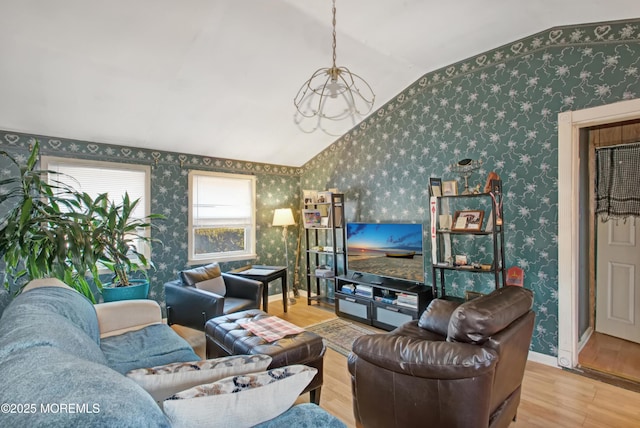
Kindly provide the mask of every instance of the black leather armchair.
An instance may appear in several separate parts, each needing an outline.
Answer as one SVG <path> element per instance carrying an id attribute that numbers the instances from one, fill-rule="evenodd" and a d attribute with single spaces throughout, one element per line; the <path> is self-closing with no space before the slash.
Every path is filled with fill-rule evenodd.
<path id="1" fill-rule="evenodd" d="M 462 304 L 440 299 L 433 300 L 418 321 L 411 321 L 386 334 L 362 336 L 355 341 L 348 362 L 352 383 L 354 416 L 359 427 L 419 427 L 430 426 L 442 428 L 453 427 L 508 427 L 515 418 L 520 399 L 522 382 L 534 325 L 533 298 L 531 291 L 520 287 L 509 286 Z"/>
<path id="2" fill-rule="evenodd" d="M 249 309 L 260 309 L 263 286 L 261 282 L 225 273 L 221 273 L 226 289 L 226 295 L 222 295 L 196 287 L 196 283 L 209 278 L 212 269 L 219 269 L 216 264 L 199 267 L 181 272 L 178 279 L 165 283 L 164 287 L 167 313 L 167 321 L 169 325 L 176 324 L 204 331 L 204 326 L 207 320 L 219 316 Z"/>

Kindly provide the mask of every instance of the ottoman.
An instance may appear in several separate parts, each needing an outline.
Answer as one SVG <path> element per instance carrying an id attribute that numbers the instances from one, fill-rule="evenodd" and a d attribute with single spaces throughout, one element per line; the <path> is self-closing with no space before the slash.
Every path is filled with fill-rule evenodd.
<path id="1" fill-rule="evenodd" d="M 212 358 L 231 355 L 250 354 L 266 354 L 272 357 L 272 362 L 269 369 L 295 364 L 303 364 L 318 369 L 317 373 L 310 383 L 302 393 L 309 392 L 311 402 L 319 405 L 323 374 L 323 359 L 325 351 L 325 347 L 321 336 L 307 331 L 282 338 L 272 342 L 268 342 L 241 327 L 240 324 L 270 316 L 266 313 L 258 309 L 252 309 L 212 318 L 205 323 L 206 349 L 207 358 Z"/>

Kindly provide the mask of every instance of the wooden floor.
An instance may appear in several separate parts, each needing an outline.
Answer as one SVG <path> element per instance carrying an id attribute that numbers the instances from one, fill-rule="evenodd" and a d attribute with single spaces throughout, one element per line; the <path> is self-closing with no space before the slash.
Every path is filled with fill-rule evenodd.
<path id="1" fill-rule="evenodd" d="M 511 428 L 536 427 L 544 428 L 553 427 L 563 427 L 620 428 L 640 426 L 640 394 L 553 367 L 529 361 L 524 377 L 522 397 L 518 412 L 517 421 L 511 424 Z M 321 397 L 321 407 L 338 417 L 351 428 L 356 427 L 352 411 L 352 402 L 350 382 L 345 357 L 329 348 L 325 354 L 324 369 L 324 381 Z M 297 303 L 289 307 L 288 313 L 283 313 L 281 302 L 269 302 L 269 313 L 280 317 L 302 327 L 336 317 L 331 311 L 306 305 L 306 299 L 298 299 Z M 204 333 L 175 326 L 175 330 L 189 341 L 199 355 L 204 355 Z M 307 393 L 298 402 L 308 401 Z"/>
<path id="2" fill-rule="evenodd" d="M 633 381 L 640 382 L 640 344 L 613 337 L 602 333 L 594 332 L 579 354 L 579 362 L 580 366 L 599 371 Z"/>

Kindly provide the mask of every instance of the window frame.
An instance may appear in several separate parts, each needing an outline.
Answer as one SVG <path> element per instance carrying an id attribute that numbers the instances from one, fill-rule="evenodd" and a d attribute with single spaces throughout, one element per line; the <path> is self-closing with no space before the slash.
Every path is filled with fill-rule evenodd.
<path id="1" fill-rule="evenodd" d="M 244 174 L 237 174 L 221 172 L 200 170 L 190 170 L 188 176 L 188 224 L 187 228 L 188 238 L 188 247 L 187 262 L 189 265 L 202 264 L 213 262 L 226 262 L 244 260 L 251 260 L 257 258 L 256 249 L 256 237 L 257 233 L 256 226 L 257 221 L 256 208 L 257 201 L 256 186 L 257 179 L 254 175 Z M 206 176 L 249 181 L 251 188 L 251 218 L 245 238 L 248 241 L 245 250 L 241 253 L 235 252 L 224 255 L 226 253 L 207 253 L 206 255 L 198 256 L 194 253 L 195 239 L 195 229 L 193 220 L 194 196 L 194 176 Z M 227 225 L 231 227 L 238 225 Z"/>

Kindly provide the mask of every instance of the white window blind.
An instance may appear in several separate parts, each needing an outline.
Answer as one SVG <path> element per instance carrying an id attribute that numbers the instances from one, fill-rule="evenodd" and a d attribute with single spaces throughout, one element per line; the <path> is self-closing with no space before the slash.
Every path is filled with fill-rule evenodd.
<path id="1" fill-rule="evenodd" d="M 60 173 L 49 178 L 60 181 L 90 195 L 94 198 L 103 193 L 108 193 L 108 200 L 119 205 L 126 192 L 132 201 L 141 198 L 134 214 L 134 218 L 143 218 L 149 213 L 148 182 L 148 167 L 143 166 L 72 159 L 46 157 L 42 156 L 42 169 Z"/>
<path id="2" fill-rule="evenodd" d="M 218 225 L 222 224 L 231 225 L 247 225 L 251 223 L 252 193 L 251 181 L 242 179 L 196 175 L 193 182 L 194 189 L 193 218 L 194 226 Z"/>
<path id="3" fill-rule="evenodd" d="M 189 175 L 190 221 L 190 232 L 189 237 L 190 261 L 244 259 L 254 256 L 255 250 L 255 177 L 235 174 L 228 174 L 198 171 L 191 171 Z"/>

